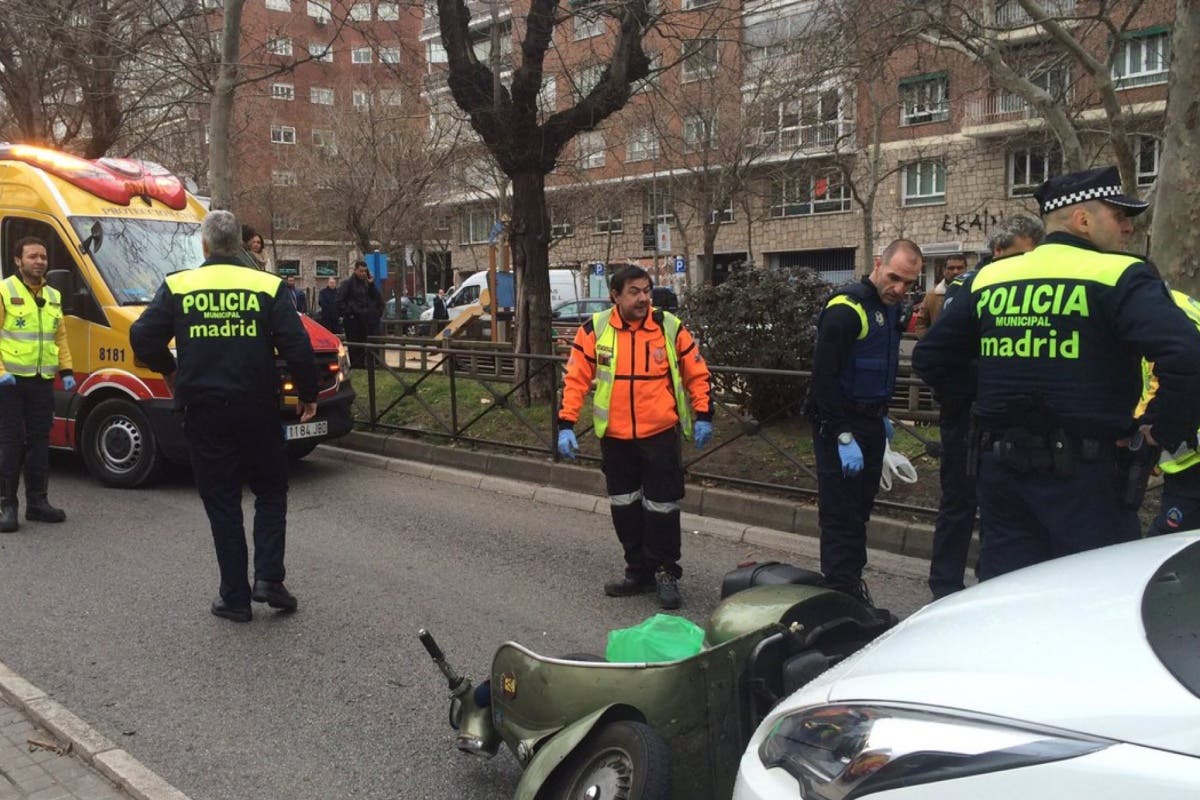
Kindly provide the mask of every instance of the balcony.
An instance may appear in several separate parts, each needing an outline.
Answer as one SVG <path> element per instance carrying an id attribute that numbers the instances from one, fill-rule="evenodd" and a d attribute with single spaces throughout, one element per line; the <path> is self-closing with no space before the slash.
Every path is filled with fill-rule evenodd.
<path id="1" fill-rule="evenodd" d="M 984 98 L 969 99 L 965 104 L 962 131 L 963 135 L 975 137 L 1001 136 L 1018 131 L 1041 127 L 1045 122 L 1033 106 L 1023 99 L 1008 92 L 996 92 Z"/>
<path id="2" fill-rule="evenodd" d="M 1033 20 L 1017 0 L 999 0 L 996 9 L 996 25 L 1000 28 L 1010 30 L 1018 29 L 1030 26 L 1034 24 Z M 1076 0 L 1043 0 L 1042 4 L 1049 16 L 1053 18 L 1060 18 L 1074 15 L 1076 7 Z"/>
<path id="3" fill-rule="evenodd" d="M 466 4 L 468 12 L 471 18 L 470 29 L 474 30 L 491 25 L 491 8 L 496 5 L 498 21 L 503 22 L 509 19 L 512 14 L 510 3 L 505 0 L 467 0 Z M 432 4 L 426 3 L 420 34 L 420 38 L 424 39 L 440 34 L 436 3 Z"/>
<path id="4" fill-rule="evenodd" d="M 828 153 L 853 147 L 854 125 L 853 120 L 831 120 L 808 125 L 762 130 L 760 141 L 768 147 L 767 152 L 792 157 L 805 157 L 811 155 L 823 155 Z"/>

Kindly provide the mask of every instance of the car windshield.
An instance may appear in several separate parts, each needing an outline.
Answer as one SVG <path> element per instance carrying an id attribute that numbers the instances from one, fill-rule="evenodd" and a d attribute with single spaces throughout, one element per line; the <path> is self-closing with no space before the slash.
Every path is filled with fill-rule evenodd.
<path id="1" fill-rule="evenodd" d="M 1165 561 L 1148 583 L 1143 595 L 1142 606 L 1142 619 L 1147 641 L 1165 668 L 1193 695 L 1200 696 L 1200 650 L 1195 646 L 1200 637 L 1200 603 L 1195 602 L 1200 589 L 1200 542 L 1194 542 Z"/>
<path id="2" fill-rule="evenodd" d="M 150 302 L 165 276 L 170 273 L 199 266 L 204 259 L 198 222 L 182 222 L 147 219 L 81 216 L 71 218 L 71 223 L 86 251 L 91 256 L 119 305 L 144 305 Z"/>

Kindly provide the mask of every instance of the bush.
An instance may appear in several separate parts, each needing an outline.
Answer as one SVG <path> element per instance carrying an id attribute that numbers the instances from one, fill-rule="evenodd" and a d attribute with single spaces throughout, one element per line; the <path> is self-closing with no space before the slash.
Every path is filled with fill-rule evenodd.
<path id="1" fill-rule="evenodd" d="M 693 289 L 686 300 L 684 314 L 690 328 L 701 340 L 703 353 L 710 364 L 734 367 L 752 367 L 785 370 L 811 370 L 815 342 L 817 318 L 833 288 L 813 270 L 804 269 L 786 272 L 748 269 L 733 273 L 724 284 Z M 713 374 L 714 385 L 756 420 L 799 415 L 808 394 L 808 380 L 776 376 Z"/>

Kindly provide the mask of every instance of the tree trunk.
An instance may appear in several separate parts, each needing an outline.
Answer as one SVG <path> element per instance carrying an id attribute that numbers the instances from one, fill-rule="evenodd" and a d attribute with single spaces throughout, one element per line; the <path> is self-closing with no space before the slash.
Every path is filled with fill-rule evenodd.
<path id="1" fill-rule="evenodd" d="M 242 12 L 245 0 L 225 0 L 221 46 L 221 62 L 210 108 L 210 148 L 209 181 L 211 191 L 210 208 L 215 209 L 231 209 L 233 202 L 233 188 L 230 159 L 231 120 L 240 54 L 240 37 Z"/>
<path id="2" fill-rule="evenodd" d="M 549 217 L 545 201 L 544 176 L 540 169 L 535 167 L 512 175 L 512 216 L 509 235 L 517 290 L 515 313 L 515 352 L 533 355 L 552 355 L 552 332 L 549 311 L 550 296 L 549 271 Z M 548 360 L 518 361 L 517 372 L 519 380 L 524 380 L 532 372 L 537 373 L 521 393 L 530 402 L 548 401 L 553 393 L 553 372 Z"/>
<path id="3" fill-rule="evenodd" d="M 699 259 L 699 269 L 692 271 L 696 278 L 694 286 L 710 286 L 713 281 L 715 254 L 715 241 L 719 232 L 719 223 L 715 223 L 702 225 L 702 242 L 703 252 Z"/>
<path id="4" fill-rule="evenodd" d="M 862 262 L 863 266 L 861 275 L 867 275 L 873 270 L 874 262 L 874 201 L 875 194 L 872 190 L 861 205 L 862 211 L 863 239 L 864 252 Z M 861 276 L 856 274 L 856 278 Z"/>
<path id="5" fill-rule="evenodd" d="M 1200 79 L 1200 5 L 1192 0 L 1176 0 L 1176 12 L 1173 36 L 1163 154 L 1155 192 L 1151 238 L 1152 256 L 1165 277 L 1177 288 L 1194 297 L 1200 294 L 1200 274 L 1195 257 L 1200 250 L 1200 100 L 1197 95 Z"/>

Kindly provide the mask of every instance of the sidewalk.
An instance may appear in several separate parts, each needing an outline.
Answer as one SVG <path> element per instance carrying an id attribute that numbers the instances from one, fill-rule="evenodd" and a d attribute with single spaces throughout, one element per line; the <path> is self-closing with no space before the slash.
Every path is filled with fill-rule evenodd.
<path id="1" fill-rule="evenodd" d="M 0 800 L 189 800 L 185 795 L 172 787 L 138 761 L 0 662 Z"/>

